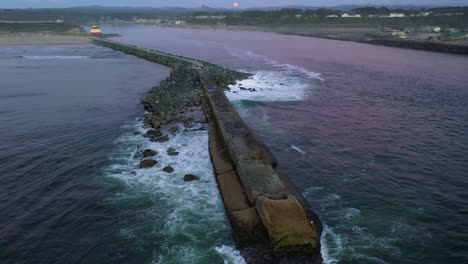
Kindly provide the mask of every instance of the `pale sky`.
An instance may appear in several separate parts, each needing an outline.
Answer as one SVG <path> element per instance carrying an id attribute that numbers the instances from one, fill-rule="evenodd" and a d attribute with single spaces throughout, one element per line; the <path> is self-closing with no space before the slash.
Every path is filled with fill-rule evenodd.
<path id="1" fill-rule="evenodd" d="M 232 8 L 233 2 L 238 1 L 240 8 L 261 7 L 284 6 L 293 5 L 316 6 L 332 6 L 346 4 L 379 4 L 385 5 L 398 4 L 412 5 L 429 4 L 444 5 L 448 6 L 459 5 L 468 6 L 468 0 L 0 0 L 0 8 L 20 8 L 61 7 L 69 7 L 94 5 L 109 6 L 122 6 L 145 7 L 165 7 L 169 6 L 186 7 L 199 7 L 203 5 L 212 7 L 227 8 Z"/>

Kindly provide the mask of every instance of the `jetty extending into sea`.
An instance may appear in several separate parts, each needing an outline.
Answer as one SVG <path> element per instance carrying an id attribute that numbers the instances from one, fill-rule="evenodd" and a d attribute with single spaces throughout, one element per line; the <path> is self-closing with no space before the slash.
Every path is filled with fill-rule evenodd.
<path id="1" fill-rule="evenodd" d="M 148 113 L 144 121 L 147 126 L 157 128 L 167 123 L 177 120 L 194 106 L 200 106 L 208 122 L 209 132 L 209 149 L 217 182 L 233 232 L 234 239 L 239 250 L 248 263 L 322 263 L 320 239 L 323 228 L 319 218 L 304 198 L 296 189 L 288 177 L 276 171 L 277 160 L 268 148 L 250 128 L 245 124 L 224 93 L 228 85 L 243 79 L 249 78 L 250 74 L 235 71 L 202 61 L 129 45 L 113 41 L 95 38 L 93 43 L 158 63 L 172 68 L 171 75 L 141 100 Z"/>

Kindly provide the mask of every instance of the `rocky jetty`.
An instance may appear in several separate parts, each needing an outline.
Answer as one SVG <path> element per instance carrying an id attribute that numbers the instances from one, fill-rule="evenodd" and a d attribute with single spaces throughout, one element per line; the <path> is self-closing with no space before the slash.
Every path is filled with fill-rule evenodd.
<path id="1" fill-rule="evenodd" d="M 171 75 L 158 86 L 154 88 L 141 100 L 146 112 L 144 124 L 155 129 L 143 134 L 153 142 L 165 142 L 169 140 L 168 136 L 153 132 L 162 127 L 162 131 L 177 132 L 167 128 L 170 122 L 177 121 L 182 122 L 185 127 L 190 127 L 196 122 L 208 124 L 210 138 L 209 145 L 215 175 L 233 231 L 236 244 L 247 263 L 305 263 L 318 264 L 322 263 L 320 251 L 320 237 L 323 229 L 320 220 L 308 203 L 296 189 L 288 177 L 276 171 L 277 161 L 269 149 L 242 120 L 223 92 L 227 85 L 237 80 L 248 78 L 248 74 L 233 71 L 209 63 L 105 40 L 94 39 L 97 44 L 125 52 L 172 68 Z M 140 162 L 140 168 L 153 166 L 157 164 L 156 160 L 147 159 Z M 198 176 L 187 174 L 182 178 L 185 182 L 200 180 Z M 167 155 L 178 155 L 177 150 L 168 148 Z M 162 170 L 170 174 L 174 168 L 167 166 Z"/>
<path id="2" fill-rule="evenodd" d="M 195 122 L 205 122 L 205 117 L 202 110 L 200 100 L 200 91 L 201 87 L 199 82 L 198 69 L 204 69 L 209 73 L 209 77 L 212 82 L 224 87 L 240 79 L 245 79 L 251 75 L 235 71 L 205 62 L 184 57 L 142 48 L 102 39 L 94 39 L 93 41 L 97 44 L 143 58 L 156 63 L 168 66 L 172 69 L 170 76 L 159 84 L 161 85 L 152 88 L 146 96 L 140 100 L 144 106 L 145 110 L 149 112 L 145 117 L 144 123 L 149 127 L 158 128 L 162 125 L 175 121 L 185 122 L 188 120 Z"/>

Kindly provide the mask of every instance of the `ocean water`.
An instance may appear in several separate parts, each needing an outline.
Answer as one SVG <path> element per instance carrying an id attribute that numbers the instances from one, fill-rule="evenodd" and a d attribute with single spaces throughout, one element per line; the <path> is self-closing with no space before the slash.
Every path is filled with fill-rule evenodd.
<path id="1" fill-rule="evenodd" d="M 466 81 L 468 57 L 366 45 L 354 43 L 266 33 L 200 29 L 183 29 L 149 26 L 103 26 L 104 31 L 123 34 L 119 41 L 204 60 L 255 74 L 252 78 L 233 85 L 227 95 L 247 122 L 271 148 L 279 162 L 279 169 L 288 174 L 321 217 L 325 227 L 322 239 L 322 253 L 326 263 L 468 263 L 467 188 L 468 158 L 468 93 Z M 133 132 L 145 132 L 140 122 L 144 113 L 138 98 L 170 73 L 167 68 L 107 49 L 90 45 L 41 47 L 0 47 L 0 263 L 244 263 L 232 240 L 230 230 L 213 176 L 208 154 L 206 130 L 184 130 L 179 123 L 180 132 L 173 133 L 165 129 L 171 140 L 163 144 L 152 143 Z M 138 169 L 141 152 L 147 148 L 158 150 L 158 165 L 150 169 Z M 186 183 L 181 180 L 185 172 L 201 176 L 199 181 Z M 181 153 L 174 157 L 165 154 L 170 146 Z M 169 175 L 160 169 L 168 164 L 176 171 Z"/>
<path id="2" fill-rule="evenodd" d="M 322 238 L 322 252 L 326 263 L 468 263 L 468 226 L 466 221 L 468 209 L 468 86 L 466 80 L 468 57 L 462 56 L 375 46 L 348 42 L 267 33 L 214 29 L 189 29 L 149 26 L 103 26 L 105 31 L 121 33 L 120 41 L 203 60 L 256 74 L 251 78 L 234 85 L 227 94 L 246 121 L 272 149 L 279 162 L 279 169 L 288 174 L 321 217 L 326 229 Z M 252 93 L 239 87 L 255 89 Z"/>
<path id="3" fill-rule="evenodd" d="M 244 260 L 235 249 L 221 199 L 214 179 L 208 151 L 208 136 L 206 130 L 185 130 L 179 123 L 180 132 L 163 131 L 171 137 L 167 143 L 152 143 L 136 132 L 145 133 L 146 129 L 142 127 L 143 108 L 139 101 L 142 95 L 169 75 L 169 68 L 104 48 L 91 45 L 72 46 L 6 47 L 0 49 L 0 263 L 236 263 L 243 264 Z M 142 151 L 150 147 L 160 153 L 154 158 L 160 163 L 151 169 L 138 169 Z M 188 183 L 182 180 L 187 172 L 199 176 L 201 180 Z M 166 155 L 169 146 L 181 153 L 177 156 Z M 168 164 L 176 170 L 171 175 L 161 170 Z"/>

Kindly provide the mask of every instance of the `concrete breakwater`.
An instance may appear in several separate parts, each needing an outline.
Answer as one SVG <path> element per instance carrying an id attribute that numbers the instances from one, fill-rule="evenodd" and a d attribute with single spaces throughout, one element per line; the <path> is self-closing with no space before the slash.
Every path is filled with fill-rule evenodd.
<path id="1" fill-rule="evenodd" d="M 209 148 L 216 177 L 237 246 L 248 263 L 321 263 L 320 240 L 322 229 L 321 222 L 308 203 L 296 189 L 288 177 L 279 173 L 275 169 L 277 161 L 268 148 L 242 120 L 225 95 L 223 89 L 237 80 L 248 78 L 249 74 L 237 72 L 209 63 L 101 39 L 94 39 L 96 44 L 104 46 L 146 59 L 172 68 L 171 76 L 152 89 L 142 100 L 145 108 L 149 113 L 145 117 L 145 124 L 149 127 L 158 128 L 162 125 L 175 121 L 187 122 L 195 119 L 197 111 L 202 110 L 208 123 L 209 131 Z"/>
<path id="2" fill-rule="evenodd" d="M 370 40 L 363 43 L 369 43 L 369 44 L 386 46 L 402 48 L 430 51 L 446 53 L 451 53 L 455 54 L 468 55 L 468 46 L 456 45 L 439 43 L 431 42 L 409 41 L 401 40 L 392 40 L 376 39 L 374 40 Z"/>

